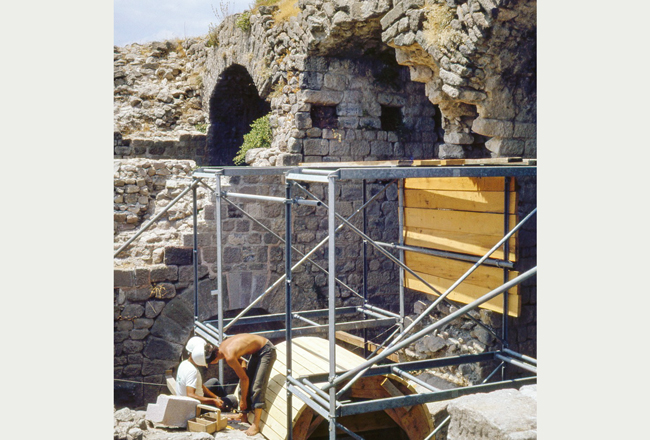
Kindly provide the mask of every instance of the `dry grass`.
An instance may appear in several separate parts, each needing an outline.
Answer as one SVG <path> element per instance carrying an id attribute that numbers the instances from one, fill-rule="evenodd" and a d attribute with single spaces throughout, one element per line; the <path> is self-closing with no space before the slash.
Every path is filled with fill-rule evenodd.
<path id="1" fill-rule="evenodd" d="M 280 0 L 278 3 L 279 10 L 275 13 L 274 17 L 276 24 L 281 23 L 288 20 L 289 18 L 297 16 L 301 10 L 297 6 L 298 0 Z"/>
<path id="2" fill-rule="evenodd" d="M 259 6 L 270 6 L 274 5 L 278 7 L 278 9 L 274 15 L 275 24 L 281 23 L 287 20 L 291 17 L 297 16 L 301 10 L 297 6 L 298 0 L 256 0 L 254 5 L 253 12 L 257 12 Z"/>
<path id="3" fill-rule="evenodd" d="M 437 3 L 428 3 L 424 6 L 426 21 L 425 19 L 423 33 L 427 41 L 438 46 L 443 46 L 448 42 L 460 43 L 462 40 L 462 34 L 451 27 L 451 21 L 456 18 L 456 9 Z"/>

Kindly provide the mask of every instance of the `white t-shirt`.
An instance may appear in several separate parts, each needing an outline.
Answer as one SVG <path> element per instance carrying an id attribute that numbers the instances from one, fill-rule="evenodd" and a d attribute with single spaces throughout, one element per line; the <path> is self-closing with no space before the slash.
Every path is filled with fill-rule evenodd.
<path id="1" fill-rule="evenodd" d="M 204 396 L 202 382 L 202 378 L 198 368 L 193 365 L 189 360 L 185 360 L 179 365 L 176 378 L 177 388 L 177 394 L 181 396 L 187 396 L 187 392 L 186 387 L 189 386 L 195 388 L 195 393 L 199 396 Z"/>

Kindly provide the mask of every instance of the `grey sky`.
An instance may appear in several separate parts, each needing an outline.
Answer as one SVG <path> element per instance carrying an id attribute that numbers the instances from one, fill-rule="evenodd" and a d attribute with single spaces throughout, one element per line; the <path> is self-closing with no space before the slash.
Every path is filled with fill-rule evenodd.
<path id="1" fill-rule="evenodd" d="M 254 0 L 114 0 L 114 45 L 121 47 L 135 42 L 140 43 L 170 39 L 191 37 L 208 34 L 209 24 L 216 24 L 220 21 L 215 15 L 213 8 L 220 12 L 220 4 L 229 4 L 228 10 L 231 14 L 249 9 Z"/>

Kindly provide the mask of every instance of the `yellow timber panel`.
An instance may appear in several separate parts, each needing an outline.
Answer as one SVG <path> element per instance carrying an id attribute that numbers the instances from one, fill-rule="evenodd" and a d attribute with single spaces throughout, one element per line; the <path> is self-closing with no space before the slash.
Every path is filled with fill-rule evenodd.
<path id="1" fill-rule="evenodd" d="M 480 178 L 458 177 L 453 177 L 449 178 L 410 178 L 404 179 L 404 189 L 448 190 L 453 191 L 499 191 L 503 192 L 505 187 L 505 177 L 488 177 Z M 509 191 L 514 191 L 515 187 L 514 179 L 510 179 Z"/>
<path id="2" fill-rule="evenodd" d="M 481 212 L 504 213 L 505 209 L 504 193 L 493 191 L 457 191 L 437 190 L 415 189 L 405 189 L 404 206 L 411 208 L 446 209 L 464 211 Z M 509 213 L 516 214 L 516 207 L 517 197 L 515 192 L 509 192 Z"/>
<path id="3" fill-rule="evenodd" d="M 485 255 L 500 239 L 493 236 L 479 235 L 468 233 L 457 233 L 424 228 L 404 227 L 404 243 L 407 245 L 439 250 L 455 252 L 479 256 Z M 516 235 L 509 240 L 509 261 L 516 261 Z M 504 259 L 503 245 L 492 254 L 490 258 L 500 259 Z"/>
<path id="4" fill-rule="evenodd" d="M 466 273 L 474 264 L 467 262 L 451 259 L 433 256 L 415 252 L 405 251 L 404 256 L 406 265 L 415 272 L 428 274 L 452 281 L 453 283 Z M 485 266 L 482 265 L 475 269 L 460 285 L 466 284 L 483 287 L 493 291 L 504 283 L 504 269 Z M 509 271 L 509 279 L 514 278 L 520 274 L 515 271 Z M 509 290 L 511 293 L 518 294 L 518 285 Z"/>
<path id="5" fill-rule="evenodd" d="M 287 439 L 286 400 L 286 385 L 285 381 L 286 373 L 286 343 L 280 343 L 276 345 L 277 358 L 274 364 L 266 393 L 266 403 L 267 408 L 263 411 L 261 420 L 262 434 L 270 440 L 283 440 Z M 301 337 L 293 339 L 292 352 L 292 370 L 294 376 L 329 372 L 329 344 L 327 340 L 315 337 Z M 364 362 L 363 358 L 337 346 L 336 351 L 336 361 L 337 371 L 344 371 L 352 368 Z M 299 398 L 294 396 L 292 400 L 292 419 L 296 421 L 306 406 Z"/>
<path id="6" fill-rule="evenodd" d="M 462 283 L 453 290 L 448 297 L 451 300 L 468 304 L 493 290 L 484 287 L 468 285 Z M 424 273 L 415 272 L 421 277 L 441 293 L 444 293 L 455 281 L 445 279 Z M 434 298 L 437 298 L 425 284 L 406 271 L 405 276 L 405 287 L 429 294 Z M 508 296 L 508 316 L 519 317 L 521 308 L 521 297 L 517 294 L 510 293 Z M 479 307 L 502 313 L 503 313 L 503 296 L 500 295 L 484 303 Z"/>
<path id="7" fill-rule="evenodd" d="M 429 209 L 421 208 L 412 208 L 404 207 L 404 227 L 425 228 L 440 231 L 492 236 L 497 238 L 496 242 L 504 236 L 504 216 L 501 214 Z M 516 225 L 517 219 L 517 215 L 509 215 L 509 224 L 512 226 Z"/>

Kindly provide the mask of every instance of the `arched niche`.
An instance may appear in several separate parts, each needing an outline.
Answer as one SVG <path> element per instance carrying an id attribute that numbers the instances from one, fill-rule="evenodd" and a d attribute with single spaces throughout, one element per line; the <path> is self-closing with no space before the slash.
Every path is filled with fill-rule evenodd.
<path id="1" fill-rule="evenodd" d="M 207 143 L 209 154 L 209 164 L 213 166 L 220 165 L 233 165 L 233 159 L 243 142 L 244 135 L 250 131 L 250 124 L 256 119 L 270 112 L 270 104 L 260 97 L 257 89 L 248 71 L 241 65 L 233 64 L 222 72 L 210 97 L 210 125 L 208 129 Z"/>

